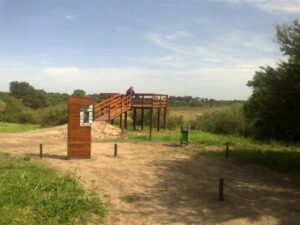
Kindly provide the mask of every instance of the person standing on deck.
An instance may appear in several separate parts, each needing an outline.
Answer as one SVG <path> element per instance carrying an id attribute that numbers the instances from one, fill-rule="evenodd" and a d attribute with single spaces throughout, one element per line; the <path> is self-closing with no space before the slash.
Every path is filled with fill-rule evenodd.
<path id="1" fill-rule="evenodd" d="M 126 96 L 130 96 L 133 97 L 135 94 L 133 87 L 131 86 L 126 92 Z"/>

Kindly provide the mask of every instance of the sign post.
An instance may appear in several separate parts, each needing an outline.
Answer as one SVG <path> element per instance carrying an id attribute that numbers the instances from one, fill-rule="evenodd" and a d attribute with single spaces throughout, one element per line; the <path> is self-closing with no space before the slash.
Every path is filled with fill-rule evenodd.
<path id="1" fill-rule="evenodd" d="M 91 126 L 93 118 L 93 107 L 91 104 L 91 100 L 89 96 L 83 97 L 71 96 L 68 100 L 68 155 L 67 159 L 84 159 L 91 158 Z"/>

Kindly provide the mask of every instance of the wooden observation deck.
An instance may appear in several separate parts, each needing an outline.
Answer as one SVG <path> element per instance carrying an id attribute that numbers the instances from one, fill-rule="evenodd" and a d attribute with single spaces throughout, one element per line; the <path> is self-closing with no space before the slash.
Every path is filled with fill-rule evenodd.
<path id="1" fill-rule="evenodd" d="M 168 95 L 158 94 L 139 93 L 132 96 L 128 96 L 122 95 L 118 93 L 100 93 L 100 100 L 101 102 L 94 105 L 94 120 L 100 120 L 109 122 L 113 123 L 115 118 L 120 117 L 120 127 L 123 133 L 123 128 L 127 129 L 128 125 L 128 112 L 131 111 L 133 112 L 132 119 L 133 117 L 133 129 L 136 130 L 137 122 L 137 113 L 140 109 L 140 125 L 142 130 L 144 129 L 145 115 L 145 110 L 149 110 L 150 119 L 149 122 L 149 134 L 151 139 L 152 135 L 152 131 L 154 126 L 154 114 L 157 109 L 157 125 L 156 125 L 158 132 L 161 127 L 161 111 L 163 111 L 163 115 L 162 120 L 164 129 L 166 128 L 167 120 Z"/>

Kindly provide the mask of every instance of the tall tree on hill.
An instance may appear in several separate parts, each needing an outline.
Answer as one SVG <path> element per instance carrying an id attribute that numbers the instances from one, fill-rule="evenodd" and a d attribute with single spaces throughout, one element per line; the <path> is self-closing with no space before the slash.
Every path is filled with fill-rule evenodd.
<path id="1" fill-rule="evenodd" d="M 82 96 L 85 96 L 86 94 L 86 92 L 84 90 L 80 89 L 76 89 L 75 91 L 74 89 L 72 96 L 80 96 L 78 97 Z"/>
<path id="2" fill-rule="evenodd" d="M 18 99 L 21 99 L 25 105 L 30 107 L 34 109 L 40 108 L 48 106 L 48 102 L 46 92 L 42 90 L 37 90 L 27 82 L 22 82 L 14 81 L 10 83 L 10 95 Z"/>
<path id="3" fill-rule="evenodd" d="M 248 86 L 253 88 L 252 96 L 249 98 L 245 105 L 245 114 L 253 126 L 256 136 L 260 138 L 271 138 L 285 140 L 300 141 L 300 55 L 300 26 L 297 20 L 290 24 L 276 25 L 277 41 L 280 45 L 281 52 L 288 57 L 287 62 L 280 62 L 276 68 L 269 67 L 261 67 L 261 70 L 256 72 L 252 80 L 248 82 Z"/>
<path id="4" fill-rule="evenodd" d="M 14 97 L 20 99 L 27 95 L 33 94 L 31 93 L 34 92 L 34 88 L 28 83 L 27 82 L 23 82 L 13 81 L 14 82 L 10 82 L 9 91 L 10 89 L 10 94 Z"/>

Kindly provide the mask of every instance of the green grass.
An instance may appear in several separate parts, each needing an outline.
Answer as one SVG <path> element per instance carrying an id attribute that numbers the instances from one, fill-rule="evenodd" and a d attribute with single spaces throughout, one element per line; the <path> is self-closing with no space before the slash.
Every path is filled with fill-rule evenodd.
<path id="1" fill-rule="evenodd" d="M 255 144 L 255 142 L 251 139 L 244 138 L 240 137 L 236 137 L 231 135 L 218 135 L 207 132 L 200 131 L 196 130 L 189 130 L 189 141 L 192 143 L 208 145 L 225 145 L 225 143 L 229 142 L 236 145 L 242 145 Z M 152 141 L 157 142 L 169 142 L 173 144 L 179 143 L 180 137 L 180 133 L 179 129 L 171 130 L 162 130 L 158 133 L 154 128 L 152 136 Z M 129 140 L 136 142 L 145 142 L 149 141 L 149 131 L 150 130 L 146 129 L 142 131 L 131 131 L 133 130 L 124 131 L 128 134 Z"/>
<path id="2" fill-rule="evenodd" d="M 215 106 L 213 107 L 169 107 L 170 116 L 182 116 L 185 122 L 187 122 L 196 119 L 197 116 L 201 116 L 208 113 L 209 114 L 215 111 L 215 110 L 219 110 L 229 106 Z"/>
<path id="3" fill-rule="evenodd" d="M 187 147 L 180 149 L 177 148 L 173 151 L 180 151 L 181 153 L 194 155 L 217 156 L 225 157 L 225 151 L 204 150 L 204 146 L 221 146 L 225 148 L 226 143 L 230 143 L 230 157 L 242 162 L 260 165 L 283 172 L 296 171 L 300 171 L 300 147 L 299 143 L 283 143 L 272 140 L 270 141 L 259 141 L 248 138 L 240 137 L 229 135 L 219 135 L 201 131 L 191 130 L 189 133 L 189 142 L 192 144 Z M 180 131 L 178 130 L 169 130 L 158 132 L 153 132 L 152 137 L 152 142 L 160 142 L 177 145 L 180 141 Z M 149 142 L 149 130 L 142 131 L 129 131 L 127 132 L 129 139 L 127 140 L 134 142 Z"/>
<path id="4" fill-rule="evenodd" d="M 38 163 L 31 162 L 29 157 L 17 158 L 4 154 L 0 153 L 0 225 L 4 225 L 8 224 L 13 225 L 22 224 L 27 225 L 36 225 L 81 224 L 86 224 L 90 221 L 94 221 L 99 223 L 103 221 L 104 213 L 104 207 L 100 200 L 92 194 L 88 194 L 77 184 L 77 180 L 70 176 L 60 176 L 55 171 L 45 167 Z"/>
<path id="5" fill-rule="evenodd" d="M 40 125 L 32 124 L 20 124 L 14 123 L 0 122 L 0 133 L 11 133 L 22 132 L 29 131 L 37 129 L 41 128 L 40 127 Z"/>

